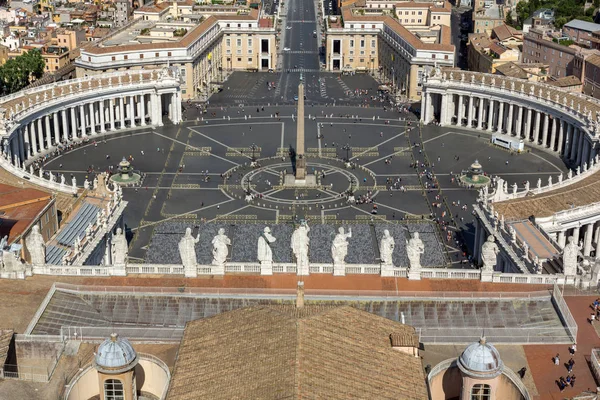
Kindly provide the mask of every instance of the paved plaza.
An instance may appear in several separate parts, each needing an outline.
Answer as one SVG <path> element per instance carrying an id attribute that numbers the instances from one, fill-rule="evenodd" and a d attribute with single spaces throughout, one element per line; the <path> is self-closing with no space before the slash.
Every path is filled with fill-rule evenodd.
<path id="1" fill-rule="evenodd" d="M 305 130 L 308 172 L 319 175 L 317 188 L 284 188 L 281 175 L 294 173 L 288 151 L 296 142 L 296 109 L 293 105 L 272 106 L 212 106 L 202 115 L 194 106 L 188 106 L 187 121 L 180 125 L 136 130 L 96 139 L 46 162 L 44 170 L 74 175 L 80 183 L 118 164 L 123 157 L 131 158 L 133 167 L 145 175 L 141 187 L 124 188 L 124 199 L 130 202 L 125 213 L 131 258 L 143 262 L 166 262 L 165 255 L 160 253 L 166 243 L 176 243 L 186 227 L 228 225 L 254 224 L 257 232 L 266 224 L 292 224 L 306 218 L 311 225 L 331 224 L 354 227 L 357 242 L 363 237 L 371 251 L 381 226 L 389 225 L 400 234 L 410 231 L 409 224 L 421 224 L 420 232 L 433 231 L 444 262 L 432 262 L 432 266 L 464 262 L 463 254 L 471 246 L 473 230 L 471 208 L 478 193 L 474 190 L 459 186 L 453 176 L 468 168 L 477 158 L 487 174 L 503 176 L 511 186 L 514 181 L 521 188 L 528 179 L 533 186 L 538 179 L 568 171 L 560 159 L 539 149 L 529 147 L 524 154 L 514 155 L 491 145 L 489 133 L 431 126 L 420 127 L 415 115 L 388 108 L 359 106 L 335 107 L 309 104 L 307 99 Z M 356 200 L 364 199 L 364 204 L 348 203 L 343 194 L 353 190 Z M 246 253 L 233 249 L 231 257 L 243 258 Z M 244 198 L 249 188 L 255 198 L 248 203 Z M 249 167 L 254 156 L 261 167 Z M 327 256 L 321 256 L 318 262 L 329 262 Z M 349 167 L 343 162 L 347 157 L 353 165 Z M 334 228 L 325 228 L 329 237 Z M 208 247 L 208 243 L 199 243 L 200 248 Z"/>

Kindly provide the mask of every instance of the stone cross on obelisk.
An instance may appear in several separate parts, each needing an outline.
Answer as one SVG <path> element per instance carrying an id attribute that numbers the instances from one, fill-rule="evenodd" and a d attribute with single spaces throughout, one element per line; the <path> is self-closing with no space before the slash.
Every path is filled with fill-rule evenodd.
<path id="1" fill-rule="evenodd" d="M 300 82 L 298 88 L 298 100 L 297 123 L 297 133 L 296 156 L 296 172 L 295 176 L 296 180 L 306 180 L 306 167 L 305 154 L 304 119 L 304 88 L 302 74 L 300 77 Z"/>

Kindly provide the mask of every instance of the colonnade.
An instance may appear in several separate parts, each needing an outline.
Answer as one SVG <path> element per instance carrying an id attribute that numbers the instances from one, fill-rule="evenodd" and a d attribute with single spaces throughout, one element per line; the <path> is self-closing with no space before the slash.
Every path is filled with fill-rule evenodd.
<path id="1" fill-rule="evenodd" d="M 2 153 L 12 164 L 20 168 L 25 166 L 28 162 L 55 149 L 60 145 L 67 145 L 72 142 L 87 139 L 93 139 L 97 136 L 108 132 L 150 125 L 155 126 L 163 126 L 163 113 L 174 123 L 179 123 L 181 119 L 181 95 L 179 91 L 162 93 L 154 91 L 147 93 L 139 92 L 102 96 L 102 92 L 97 96 L 60 107 L 52 107 L 43 112 L 39 112 L 19 121 L 17 126 L 12 132 L 9 137 L 5 137 L 0 144 Z"/>
<path id="2" fill-rule="evenodd" d="M 561 115 L 557 115 L 544 108 L 524 105 L 508 99 L 479 95 L 471 93 L 464 94 L 449 92 L 437 93 L 428 91 L 424 93 L 422 104 L 422 118 L 425 123 L 436 121 L 443 126 L 455 125 L 467 127 L 502 135 L 545 147 L 559 154 L 564 160 L 581 167 L 585 162 L 589 165 L 598 152 L 598 146 L 594 143 L 590 142 L 586 134 L 572 118 Z"/>
<path id="3" fill-rule="evenodd" d="M 591 255 L 591 252 L 595 250 L 597 255 L 600 238 L 600 220 L 594 221 L 579 221 L 570 225 L 576 225 L 572 227 L 564 227 L 560 230 L 550 233 L 550 234 L 556 241 L 562 249 L 566 244 L 567 237 L 573 236 L 575 243 L 580 245 L 582 254 L 587 257 Z"/>

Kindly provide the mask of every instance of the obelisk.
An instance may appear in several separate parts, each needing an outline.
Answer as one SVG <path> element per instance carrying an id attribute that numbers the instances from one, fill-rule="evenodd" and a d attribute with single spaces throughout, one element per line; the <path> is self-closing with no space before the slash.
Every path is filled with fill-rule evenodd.
<path id="1" fill-rule="evenodd" d="M 306 178 L 306 164 L 304 156 L 305 150 L 304 123 L 304 88 L 302 75 L 301 74 L 298 90 L 298 101 L 297 124 L 297 133 L 296 156 L 296 172 L 295 177 L 297 181 L 299 180 L 304 181 Z"/>

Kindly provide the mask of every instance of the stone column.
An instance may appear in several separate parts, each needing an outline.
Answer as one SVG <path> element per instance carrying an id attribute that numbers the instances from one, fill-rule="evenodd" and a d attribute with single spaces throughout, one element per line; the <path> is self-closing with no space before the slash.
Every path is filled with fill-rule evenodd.
<path id="1" fill-rule="evenodd" d="M 564 134 L 565 130 L 564 127 L 566 123 L 564 120 L 560 120 L 559 124 L 559 133 L 558 137 L 557 150 L 556 150 L 559 154 L 559 156 L 562 152 L 563 148 Z"/>
<path id="2" fill-rule="evenodd" d="M 41 117 L 36 120 L 37 124 L 38 143 L 40 152 L 44 151 L 45 150 L 44 141 L 44 135 L 42 123 L 42 118 L 44 117 Z"/>
<path id="3" fill-rule="evenodd" d="M 26 158 L 28 158 L 33 155 L 32 148 L 30 141 L 29 134 L 29 125 L 25 124 L 23 128 L 24 143 L 27 156 Z"/>
<path id="4" fill-rule="evenodd" d="M 440 125 L 445 126 L 447 123 L 447 112 L 448 104 L 447 95 L 448 94 L 444 93 L 441 95 L 441 99 L 440 120 Z M 160 101 L 159 103 L 159 107 L 161 118 L 162 120 L 162 109 Z"/>
<path id="5" fill-rule="evenodd" d="M 462 126 L 462 120 L 464 113 L 464 97 L 461 93 L 458 97 L 459 104 L 458 104 L 457 124 L 458 126 Z"/>
<path id="6" fill-rule="evenodd" d="M 531 124 L 533 109 L 529 108 L 527 110 L 526 122 L 524 136 L 527 140 L 531 141 Z"/>
<path id="7" fill-rule="evenodd" d="M 597 220 L 596 222 L 595 225 L 594 237 L 593 241 L 596 245 L 596 256 L 597 256 L 599 251 L 598 247 L 600 240 L 600 225 Z"/>
<path id="8" fill-rule="evenodd" d="M 95 110 L 94 103 L 93 101 L 89 103 L 90 126 L 90 133 L 91 135 L 95 135 L 96 134 L 95 127 L 96 123 L 95 118 Z"/>
<path id="9" fill-rule="evenodd" d="M 517 123 L 516 132 L 515 132 L 517 137 L 521 137 L 523 129 L 522 130 L 523 116 L 523 106 L 517 106 L 518 108 L 517 119 Z"/>
<path id="10" fill-rule="evenodd" d="M 427 118 L 428 118 L 428 111 L 429 113 L 428 106 L 428 100 L 430 95 L 429 92 L 424 92 L 422 93 L 421 106 L 421 113 L 423 121 L 426 125 L 429 122 Z"/>
<path id="11" fill-rule="evenodd" d="M 504 113 L 505 103 L 503 102 L 499 102 L 498 120 L 497 125 L 497 130 L 499 133 L 503 133 L 504 123 Z"/>
<path id="12" fill-rule="evenodd" d="M 100 128 L 100 132 L 105 134 L 106 130 L 105 111 L 105 100 L 103 99 L 99 101 L 99 110 Z"/>
<path id="13" fill-rule="evenodd" d="M 487 127 L 487 131 L 491 132 L 493 131 L 494 121 L 494 113 L 495 101 L 492 99 L 489 100 L 489 105 L 487 121 L 488 125 Z"/>
<path id="14" fill-rule="evenodd" d="M 18 144 L 16 138 L 12 138 L 9 143 L 11 144 L 9 145 L 10 151 L 10 157 L 11 163 L 15 166 L 19 166 L 20 163 L 18 153 L 19 155 Z"/>
<path id="15" fill-rule="evenodd" d="M 591 223 L 586 225 L 586 228 L 584 236 L 584 242 L 583 255 L 587 257 L 588 255 L 589 257 L 592 248 L 593 228 L 593 224 Z"/>
<path id="16" fill-rule="evenodd" d="M 74 140 L 78 137 L 77 124 L 75 107 L 72 107 L 68 110 L 70 110 L 70 117 L 71 131 L 72 139 Z"/>
<path id="17" fill-rule="evenodd" d="M 146 95 L 142 94 L 140 96 L 140 105 L 141 111 L 140 109 L 141 126 L 146 126 L 146 113 L 145 100 L 145 96 Z"/>
<path id="18" fill-rule="evenodd" d="M 55 139 L 55 141 L 57 144 L 61 142 L 60 131 L 59 122 L 58 111 L 55 111 L 53 114 L 53 124 Z"/>
<path id="19" fill-rule="evenodd" d="M 84 105 L 81 105 L 79 106 L 80 110 L 80 125 L 82 136 L 81 135 L 82 138 L 86 136 L 87 135 L 86 126 L 86 122 Z"/>
<path id="20" fill-rule="evenodd" d="M 67 114 L 67 110 L 65 109 L 60 110 L 60 111 L 62 126 L 62 133 L 61 137 L 63 143 L 68 143 L 68 131 Z"/>
<path id="21" fill-rule="evenodd" d="M 507 129 L 507 134 L 512 135 L 513 133 L 513 129 L 512 131 L 513 126 L 513 122 L 514 118 L 513 113 L 513 107 L 514 107 L 513 103 L 510 103 L 509 106 L 508 114 Z"/>
<path id="22" fill-rule="evenodd" d="M 572 145 L 573 135 L 573 125 L 568 123 L 567 124 L 567 129 L 565 138 L 564 149 L 564 157 L 562 158 L 568 159 L 570 158 L 570 154 Z"/>
<path id="23" fill-rule="evenodd" d="M 549 148 L 554 151 L 555 147 L 557 130 L 557 124 L 558 124 L 560 120 L 559 119 L 555 117 L 552 122 L 551 134 Z"/>
<path id="24" fill-rule="evenodd" d="M 591 152 L 591 144 L 586 140 L 584 140 L 583 147 L 583 153 L 582 157 L 581 162 L 579 165 L 583 166 L 584 163 L 588 163 L 588 169 L 589 167 L 589 163 L 588 158 L 589 160 L 589 155 Z"/>
<path id="25" fill-rule="evenodd" d="M 130 123 L 132 128 L 136 126 L 135 121 L 135 96 L 129 96 L 130 106 L 129 104 L 130 118 Z"/>
<path id="26" fill-rule="evenodd" d="M 535 117 L 533 139 L 535 144 L 539 144 L 540 134 L 540 124 L 541 114 L 538 110 Z"/>
<path id="27" fill-rule="evenodd" d="M 115 130 L 115 111 L 114 100 L 115 99 L 111 98 L 109 100 L 109 114 L 110 130 L 113 131 Z"/>
<path id="28" fill-rule="evenodd" d="M 469 96 L 469 102 L 467 115 L 468 121 L 467 127 L 472 127 L 473 113 L 473 107 L 474 109 L 473 100 L 473 96 Z"/>
<path id="29" fill-rule="evenodd" d="M 52 133 L 50 123 L 50 116 L 45 114 L 44 119 L 45 126 L 46 144 L 46 148 L 49 149 L 52 147 Z"/>
<path id="30" fill-rule="evenodd" d="M 125 121 L 124 104 L 125 98 L 123 97 L 121 97 L 119 101 L 119 111 L 120 125 L 120 129 L 124 129 L 125 127 Z"/>
<path id="31" fill-rule="evenodd" d="M 579 128 L 574 127 L 571 145 L 570 160 L 576 160 L 579 143 L 580 132 Z"/>
<path id="32" fill-rule="evenodd" d="M 573 233 L 572 235 L 576 244 L 578 244 L 579 243 L 580 229 L 582 227 L 578 226 L 574 228 L 573 229 Z"/>
<path id="33" fill-rule="evenodd" d="M 585 132 L 581 130 L 579 132 L 579 137 L 577 153 L 576 165 L 581 165 L 582 161 L 584 144 L 585 140 Z"/>
<path id="34" fill-rule="evenodd" d="M 36 154 L 38 150 L 37 142 L 36 125 L 36 124 L 37 123 L 33 122 L 29 124 L 30 134 L 31 140 L 32 156 Z"/>
<path id="35" fill-rule="evenodd" d="M 566 243 L 566 234 L 565 230 L 563 230 L 558 232 L 558 239 L 557 241 L 562 250 L 562 247 L 563 249 Z"/>
<path id="36" fill-rule="evenodd" d="M 484 111 L 484 107 L 485 99 L 480 97 L 479 100 L 478 120 L 477 123 L 477 129 L 481 130 L 482 129 L 483 115 Z"/>
<path id="37" fill-rule="evenodd" d="M 25 147 L 24 138 L 24 130 L 20 128 L 17 132 L 17 136 L 19 151 L 19 157 L 20 161 L 19 164 L 19 168 L 20 168 L 26 159 Z"/>

